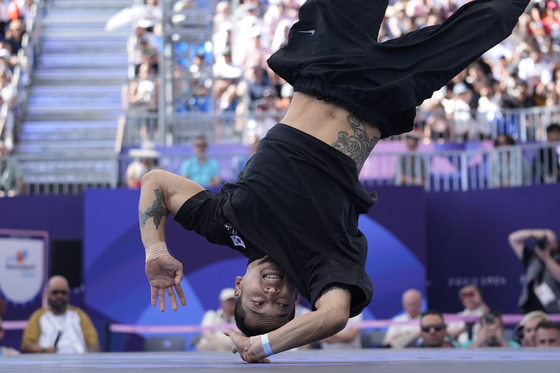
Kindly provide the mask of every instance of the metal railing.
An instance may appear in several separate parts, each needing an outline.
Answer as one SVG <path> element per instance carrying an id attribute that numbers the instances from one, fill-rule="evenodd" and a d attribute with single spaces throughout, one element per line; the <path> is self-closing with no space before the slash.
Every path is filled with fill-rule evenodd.
<path id="1" fill-rule="evenodd" d="M 453 192 L 514 187 L 554 183 L 558 182 L 560 169 L 558 162 L 560 143 L 545 143 L 543 144 L 525 144 L 496 148 L 482 147 L 478 149 L 466 150 L 438 150 L 431 152 L 417 152 L 373 151 L 362 168 L 360 179 L 366 186 L 402 186 L 419 185 L 429 192 Z M 63 194 L 78 193 L 88 188 L 111 188 L 126 187 L 126 172 L 128 165 L 138 157 L 131 153 L 112 156 L 85 155 L 81 157 L 43 156 L 43 163 L 29 162 L 31 155 L 15 155 L 24 176 L 25 194 Z M 211 147 L 209 156 L 215 158 L 220 165 L 222 182 L 233 181 L 250 155 L 249 147 L 235 144 Z M 193 155 L 191 147 L 179 147 L 165 148 L 161 147 L 146 160 L 146 169 L 157 167 L 178 174 L 183 161 Z M 99 182 L 99 174 L 104 174 L 104 182 Z M 95 180 L 91 178 L 94 173 L 97 175 Z"/>

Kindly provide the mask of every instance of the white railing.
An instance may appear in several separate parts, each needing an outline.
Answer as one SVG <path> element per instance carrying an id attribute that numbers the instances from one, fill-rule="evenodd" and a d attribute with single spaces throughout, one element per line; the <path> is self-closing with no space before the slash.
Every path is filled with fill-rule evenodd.
<path id="1" fill-rule="evenodd" d="M 231 112 L 221 113 L 196 111 L 190 112 L 176 113 L 167 117 L 164 128 L 158 124 L 159 115 L 155 113 L 142 113 L 130 108 L 126 114 L 126 129 L 122 144 L 129 146 L 140 144 L 143 139 L 140 135 L 143 131 L 142 127 L 151 122 L 150 127 L 155 129 L 159 132 L 157 138 L 149 135 L 148 140 L 163 145 L 182 144 L 190 142 L 196 135 L 205 134 L 212 142 L 246 142 L 255 137 L 263 137 L 267 130 L 283 118 L 284 113 L 279 111 L 258 113 L 248 111 L 242 115 Z M 516 109 L 505 109 L 493 113 L 472 111 L 466 114 L 478 125 L 486 128 L 484 135 L 461 135 L 458 130 L 452 114 L 447 114 L 442 111 L 419 112 L 416 121 L 416 127 L 426 141 L 447 142 L 461 142 L 484 139 L 494 139 L 500 134 L 508 134 L 518 143 L 546 141 L 546 127 L 552 123 L 560 123 L 560 106 L 552 107 L 539 107 Z M 444 129 L 440 132 L 435 131 L 432 123 L 438 123 Z M 404 135 L 390 137 L 390 141 L 403 139 Z"/>

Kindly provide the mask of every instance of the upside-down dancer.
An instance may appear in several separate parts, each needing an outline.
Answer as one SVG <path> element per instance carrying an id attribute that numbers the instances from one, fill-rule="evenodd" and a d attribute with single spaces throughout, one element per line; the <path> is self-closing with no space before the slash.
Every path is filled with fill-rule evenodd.
<path id="1" fill-rule="evenodd" d="M 247 274 L 236 279 L 235 292 L 237 297 L 236 322 L 243 335 L 231 330 L 225 332 L 234 342 L 233 352 L 239 352 L 243 360 L 250 362 L 268 362 L 267 356 L 329 337 L 344 328 L 349 318 L 359 314 L 371 301 L 374 289 L 365 269 L 368 242 L 358 227 L 358 218 L 373 206 L 376 196 L 367 193 L 358 178 L 362 166 L 379 139 L 411 131 L 415 108 L 486 51 L 509 36 L 530 0 L 475 0 L 464 5 L 439 26 L 429 26 L 383 43 L 375 42 L 387 5 L 387 0 L 366 1 L 348 0 L 309 0 L 300 8 L 299 21 L 291 29 L 287 45 L 272 55 L 268 62 L 271 69 L 295 87 L 296 92 L 283 120 L 270 130 L 236 180 L 225 184 L 215 195 L 189 180 L 161 170 L 152 171 L 143 177 L 139 208 L 142 241 L 146 249 L 146 273 L 151 285 L 152 305 L 156 304 L 157 292 L 163 312 L 166 289 L 173 308 L 177 309 L 176 291 L 181 303 L 186 303 L 180 284 L 183 275 L 182 264 L 170 256 L 166 248 L 164 229 L 169 212 L 186 230 L 193 230 L 213 242 L 231 247 L 248 258 Z M 297 290 L 310 302 L 314 311 L 293 319 Z"/>

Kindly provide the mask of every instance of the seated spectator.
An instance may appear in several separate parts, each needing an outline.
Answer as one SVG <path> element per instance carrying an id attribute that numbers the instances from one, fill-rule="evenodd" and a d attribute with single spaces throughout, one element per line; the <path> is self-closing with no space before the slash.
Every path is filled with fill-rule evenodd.
<path id="1" fill-rule="evenodd" d="M 461 346 L 464 348 L 475 348 L 498 347 L 506 347 L 519 348 L 520 346 L 516 341 L 504 338 L 504 328 L 501 315 L 498 311 L 489 311 L 482 316 L 481 321 L 481 326 L 476 339 L 472 339 Z"/>
<path id="2" fill-rule="evenodd" d="M 233 288 L 226 288 L 221 291 L 219 297 L 221 307 L 216 310 L 207 310 L 200 325 L 206 327 L 235 322 L 234 317 L 234 313 L 236 301 Z M 230 351 L 233 344 L 232 339 L 223 334 L 222 330 L 214 330 L 208 329 L 203 331 L 202 337 L 196 346 L 198 351 Z"/>
<path id="3" fill-rule="evenodd" d="M 195 139 L 194 146 L 195 155 L 185 160 L 180 167 L 179 174 L 180 175 L 193 181 L 204 187 L 215 187 L 220 185 L 221 181 L 219 164 L 214 158 L 208 157 L 206 152 L 208 145 L 205 136 L 200 136 Z"/>
<path id="4" fill-rule="evenodd" d="M 521 322 L 518 325 L 516 329 L 521 331 L 520 343 L 522 347 L 535 347 L 536 345 L 535 336 L 537 325 L 543 321 L 548 321 L 548 315 L 541 311 L 534 311 L 525 315 Z"/>
<path id="5" fill-rule="evenodd" d="M 22 349 L 23 353 L 47 353 L 80 354 L 87 352 L 99 352 L 100 348 L 97 331 L 90 319 L 83 310 L 68 304 L 69 298 L 69 283 L 63 276 L 53 276 L 48 283 L 48 301 L 49 307 L 45 309 L 40 309 L 33 313 L 23 334 Z"/>
<path id="6" fill-rule="evenodd" d="M 22 174 L 17 161 L 13 158 L 8 157 L 8 152 L 3 142 L 0 140 L 0 197 L 6 196 L 10 197 L 24 193 L 24 186 Z"/>
<path id="7" fill-rule="evenodd" d="M 459 297 L 465 307 L 463 311 L 458 314 L 461 316 L 475 316 L 480 317 L 486 312 L 490 311 L 489 307 L 484 302 L 481 289 L 476 285 L 468 285 L 459 290 Z M 451 338 L 455 339 L 462 344 L 476 337 L 480 329 L 480 323 L 471 323 L 459 322 L 457 323 L 451 323 L 448 326 L 448 332 Z"/>
<path id="8" fill-rule="evenodd" d="M 320 342 L 321 349 L 328 350 L 361 349 L 361 329 L 362 328 L 350 325 L 347 325 L 343 330 L 332 336 L 321 341 Z M 356 316 L 349 319 L 348 324 L 360 322 L 364 319 L 361 313 Z"/>
<path id="9" fill-rule="evenodd" d="M 535 339 L 537 347 L 560 347 L 560 323 L 545 320 L 539 323 L 536 328 Z"/>
<path id="10" fill-rule="evenodd" d="M 417 341 L 416 347 L 438 348 L 447 347 L 461 347 L 458 343 L 449 337 L 447 333 L 447 328 L 442 314 L 437 311 L 432 310 L 422 313 L 420 320 L 420 336 Z"/>
<path id="11" fill-rule="evenodd" d="M 389 346 L 394 348 L 405 347 L 419 336 L 419 325 L 402 324 L 404 325 L 393 325 L 389 327 L 383 340 L 382 346 Z M 402 294 L 402 302 L 404 313 L 392 319 L 393 322 L 404 322 L 414 320 L 419 320 L 422 303 L 422 295 L 417 289 L 409 289 Z"/>
<path id="12" fill-rule="evenodd" d="M 9 347 L 5 347 L 0 345 L 0 355 L 18 355 L 21 353 L 20 352 L 14 349 Z M 4 330 L 2 324 L 2 319 L 0 316 L 0 344 L 4 336 Z"/>
<path id="13" fill-rule="evenodd" d="M 127 189 L 139 189 L 141 185 L 141 179 L 146 173 L 154 169 L 161 169 L 158 159 L 159 153 L 153 149 L 145 148 L 141 149 L 131 149 L 128 155 L 135 158 L 127 167 L 125 177 L 125 181 Z"/>

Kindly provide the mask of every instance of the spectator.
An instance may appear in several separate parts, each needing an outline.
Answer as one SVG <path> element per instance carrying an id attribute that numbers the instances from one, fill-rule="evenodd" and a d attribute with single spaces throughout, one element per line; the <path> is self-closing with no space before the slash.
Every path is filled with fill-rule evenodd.
<path id="1" fill-rule="evenodd" d="M 559 158 L 555 144 L 545 149 L 540 149 L 537 155 L 534 166 L 535 168 L 535 174 L 542 184 L 556 183 L 560 178 L 560 173 Z M 560 125 L 556 123 L 552 123 L 546 128 L 547 136 L 547 142 L 552 143 L 557 143 L 560 139 Z"/>
<path id="2" fill-rule="evenodd" d="M 536 331 L 535 338 L 537 347 L 560 347 L 560 324 L 555 322 L 549 321 L 542 321 L 536 326 Z"/>
<path id="3" fill-rule="evenodd" d="M 320 342 L 321 349 L 328 350 L 336 350 L 357 349 L 361 349 L 361 328 L 356 326 L 347 325 L 343 330 L 332 336 L 321 341 Z M 356 316 L 349 319 L 348 324 L 360 322 L 364 319 L 361 313 Z"/>
<path id="4" fill-rule="evenodd" d="M 129 71 L 129 79 L 131 79 L 138 75 L 140 65 L 144 62 L 151 64 L 157 64 L 157 45 L 155 35 L 151 32 L 147 31 L 147 29 L 155 25 L 151 20 L 139 20 L 136 24 L 134 30 L 135 30 L 134 34 L 129 36 L 127 43 L 128 59 L 133 69 Z"/>
<path id="5" fill-rule="evenodd" d="M 195 139 L 194 145 L 195 155 L 185 160 L 180 167 L 179 175 L 183 176 L 204 187 L 215 187 L 220 185 L 221 181 L 219 164 L 215 159 L 208 157 L 206 152 L 208 145 L 205 136 L 200 136 Z"/>
<path id="6" fill-rule="evenodd" d="M 6 196 L 11 197 L 23 193 L 24 189 L 23 177 L 17 162 L 14 158 L 8 157 L 8 152 L 3 142 L 0 140 L 0 197 Z"/>
<path id="7" fill-rule="evenodd" d="M 383 346 L 400 347 L 404 347 L 419 336 L 419 326 L 417 325 L 403 324 L 405 325 L 391 325 L 388 329 L 382 343 Z M 419 320 L 422 303 L 422 295 L 417 289 L 409 289 L 402 294 L 402 304 L 404 313 L 392 319 L 393 322 L 405 322 L 415 320 Z"/>
<path id="8" fill-rule="evenodd" d="M 216 310 L 208 310 L 204 315 L 201 325 L 204 327 L 211 327 L 216 325 L 234 323 L 234 313 L 236 301 L 233 288 L 226 288 L 221 291 L 219 296 L 220 304 L 220 308 Z M 196 347 L 198 351 L 230 351 L 233 346 L 233 343 L 231 339 L 222 333 L 222 330 L 214 330 L 208 329 L 203 331 L 202 337 Z"/>
<path id="9" fill-rule="evenodd" d="M 25 25 L 23 21 L 19 20 L 12 20 L 10 23 L 5 35 L 5 39 L 9 44 L 11 48 L 11 54 L 16 55 L 17 54 L 22 45 L 22 38 L 25 31 Z"/>
<path id="10" fill-rule="evenodd" d="M 517 305 L 522 313 L 526 313 L 537 310 L 549 313 L 560 313 L 560 307 L 559 303 L 560 295 L 560 268 L 558 250 L 558 243 L 556 235 L 553 231 L 546 229 L 524 229 L 513 232 L 509 236 L 509 243 L 515 254 L 523 263 L 525 270 L 525 278 L 522 287 L 522 291 Z"/>
<path id="11" fill-rule="evenodd" d="M 134 115 L 138 116 L 141 122 L 140 135 L 143 140 L 151 140 L 159 138 L 159 132 L 157 126 L 158 122 L 156 116 L 158 107 L 159 85 L 159 80 L 153 67 L 147 63 L 143 63 L 139 66 L 138 79 L 134 79 L 130 84 L 128 95 L 128 100 L 129 108 Z"/>
<path id="12" fill-rule="evenodd" d="M 83 310 L 68 304 L 69 296 L 69 286 L 67 280 L 61 276 L 53 276 L 48 283 L 48 299 L 49 307 L 45 309 L 40 309 L 33 313 L 23 334 L 22 351 L 26 353 L 48 353 L 79 354 L 87 352 L 99 352 L 100 348 L 97 331 L 89 318 Z"/>
<path id="13" fill-rule="evenodd" d="M 522 347 L 536 347 L 535 335 L 537 326 L 540 322 L 549 320 L 547 314 L 541 311 L 532 311 L 524 316 L 524 317 L 515 330 L 520 330 L 520 343 Z"/>
<path id="14" fill-rule="evenodd" d="M 465 83 L 460 82 L 455 84 L 452 91 L 453 93 L 453 100 L 449 100 L 446 105 L 444 105 L 446 112 L 453 118 L 453 125 L 452 129 L 454 134 L 453 137 L 454 140 L 460 142 L 470 139 L 475 139 L 476 135 L 474 131 L 474 123 L 475 121 L 472 115 L 471 110 L 470 103 L 473 97 L 471 89 L 469 89 Z"/>
<path id="15" fill-rule="evenodd" d="M 21 353 L 20 352 L 14 349 L 9 347 L 5 347 L 0 345 L 0 355 L 18 355 Z M 4 336 L 4 331 L 2 323 L 2 319 L 0 316 L 0 344 Z"/>
<path id="16" fill-rule="evenodd" d="M 480 317 L 485 313 L 491 311 L 484 301 L 481 289 L 476 285 L 468 285 L 459 290 L 459 297 L 463 304 L 464 310 L 458 314 L 461 316 L 473 316 Z M 453 323 L 448 326 L 449 335 L 460 343 L 464 343 L 476 337 L 480 329 L 480 323 L 472 323 L 461 322 L 457 323 Z"/>
<path id="17" fill-rule="evenodd" d="M 445 322 L 442 314 L 437 311 L 431 310 L 422 313 L 420 321 L 420 337 L 417 343 L 417 347 L 437 348 L 448 347 L 459 347 L 459 344 L 448 336 Z"/>
<path id="18" fill-rule="evenodd" d="M 125 177 L 125 181 L 127 189 L 139 189 L 141 185 L 141 180 L 144 175 L 151 170 L 156 169 L 161 169 L 158 159 L 159 157 L 159 153 L 153 149 L 144 148 L 142 149 L 131 149 L 128 155 L 135 158 L 127 167 Z"/>
<path id="19" fill-rule="evenodd" d="M 400 161 L 397 167 L 400 167 L 400 172 L 396 173 L 400 176 L 401 181 L 396 184 L 413 185 L 418 185 L 425 186 L 426 166 L 426 160 L 421 156 L 415 155 L 422 135 L 418 131 L 413 131 L 405 135 L 406 141 L 407 154 L 400 157 Z"/>
<path id="20" fill-rule="evenodd" d="M 472 339 L 461 346 L 467 348 L 505 347 L 520 348 L 520 345 L 516 342 L 504 337 L 504 328 L 501 315 L 498 311 L 489 311 L 482 316 L 481 321 L 481 327 L 478 333 L 476 340 Z"/>

